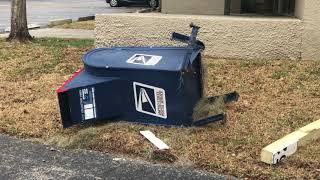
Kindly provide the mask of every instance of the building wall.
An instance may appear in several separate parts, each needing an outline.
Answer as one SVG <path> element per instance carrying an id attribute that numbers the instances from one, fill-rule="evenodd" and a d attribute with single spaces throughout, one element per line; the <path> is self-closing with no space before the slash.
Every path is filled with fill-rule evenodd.
<path id="1" fill-rule="evenodd" d="M 295 16 L 300 19 L 304 18 L 303 17 L 305 6 L 305 0 L 296 0 L 295 3 Z"/>
<path id="2" fill-rule="evenodd" d="M 177 14 L 188 14 L 213 15 L 224 15 L 225 0 L 162 0 L 162 13 Z"/>
<path id="3" fill-rule="evenodd" d="M 170 41 L 171 33 L 174 31 L 190 35 L 191 30 L 188 25 L 192 22 L 202 27 L 198 38 L 205 43 L 206 47 L 205 54 L 219 58 L 246 59 L 301 59 L 301 40 L 303 27 L 301 21 L 297 19 L 281 18 L 258 18 L 223 16 L 168 15 L 164 14 L 106 14 L 96 16 L 96 27 L 95 31 L 96 37 L 96 47 L 127 46 L 153 46 L 182 45 L 178 43 Z"/>
<path id="4" fill-rule="evenodd" d="M 303 51 L 302 56 L 303 59 L 311 60 L 312 59 L 316 60 L 320 60 L 320 1 L 318 0 L 304 0 L 302 1 L 300 0 L 301 10 L 303 6 L 303 10 L 302 10 L 297 11 L 299 16 L 303 22 L 304 26 L 304 28 L 302 40 L 302 47 Z"/>

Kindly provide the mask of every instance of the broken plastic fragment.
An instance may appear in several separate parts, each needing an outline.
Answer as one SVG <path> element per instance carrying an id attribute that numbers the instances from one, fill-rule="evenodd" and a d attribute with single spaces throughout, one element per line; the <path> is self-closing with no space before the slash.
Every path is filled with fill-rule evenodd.
<path id="1" fill-rule="evenodd" d="M 146 138 L 160 150 L 165 150 L 171 148 L 161 140 L 155 136 L 152 132 L 148 131 L 140 131 L 141 134 Z"/>

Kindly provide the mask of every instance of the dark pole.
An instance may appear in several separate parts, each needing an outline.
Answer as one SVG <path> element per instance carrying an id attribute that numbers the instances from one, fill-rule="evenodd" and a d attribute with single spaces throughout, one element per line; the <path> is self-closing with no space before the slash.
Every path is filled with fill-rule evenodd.
<path id="1" fill-rule="evenodd" d="M 231 11 L 230 8 L 231 10 L 231 0 L 225 0 L 225 6 L 224 15 L 230 15 Z"/>

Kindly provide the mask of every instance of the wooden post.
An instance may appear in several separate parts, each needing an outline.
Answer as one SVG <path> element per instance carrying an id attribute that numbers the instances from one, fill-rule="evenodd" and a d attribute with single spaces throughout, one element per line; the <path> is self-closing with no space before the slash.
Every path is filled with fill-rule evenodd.
<path id="1" fill-rule="evenodd" d="M 287 157 L 295 153 L 298 149 L 298 148 L 306 145 L 320 138 L 320 120 L 318 120 L 292 133 L 273 143 L 269 145 L 262 149 L 261 156 L 261 161 L 262 161 L 269 164 L 276 164 L 278 163 Z"/>

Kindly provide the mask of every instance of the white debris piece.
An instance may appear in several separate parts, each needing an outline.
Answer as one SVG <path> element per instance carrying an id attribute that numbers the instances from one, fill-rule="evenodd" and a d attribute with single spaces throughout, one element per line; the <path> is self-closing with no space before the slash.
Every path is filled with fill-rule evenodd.
<path id="1" fill-rule="evenodd" d="M 126 159 L 120 158 L 113 158 L 113 161 L 124 161 Z"/>
<path id="2" fill-rule="evenodd" d="M 141 134 L 146 138 L 160 150 L 165 150 L 171 148 L 161 140 L 155 136 L 152 132 L 148 131 L 140 131 Z"/>

